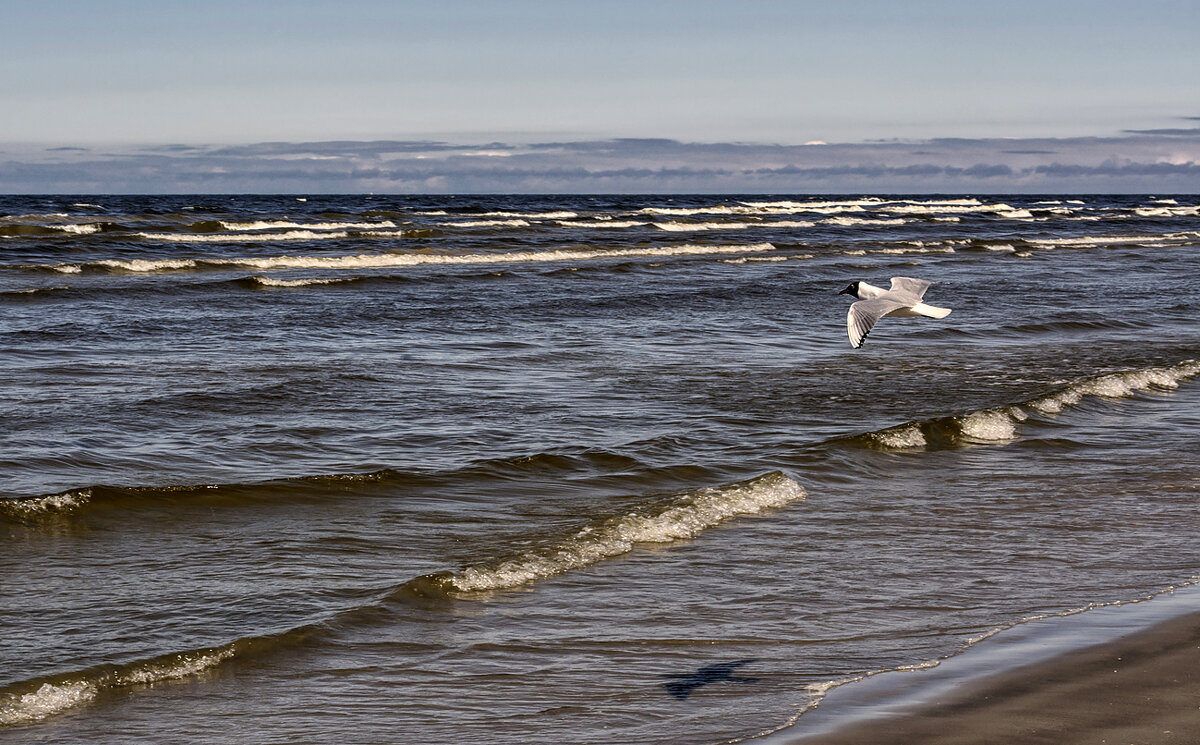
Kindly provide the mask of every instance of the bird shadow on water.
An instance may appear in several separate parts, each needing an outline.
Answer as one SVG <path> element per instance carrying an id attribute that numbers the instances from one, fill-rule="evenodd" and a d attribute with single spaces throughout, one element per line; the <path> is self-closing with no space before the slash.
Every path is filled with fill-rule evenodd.
<path id="1" fill-rule="evenodd" d="M 663 685 L 673 697 L 682 700 L 687 699 L 696 689 L 713 683 L 728 682 L 750 684 L 760 682 L 759 678 L 737 676 L 732 673 L 738 668 L 756 662 L 758 658 L 754 658 L 739 661 L 710 665 L 689 674 L 669 674 L 662 677 L 673 679 Z"/>

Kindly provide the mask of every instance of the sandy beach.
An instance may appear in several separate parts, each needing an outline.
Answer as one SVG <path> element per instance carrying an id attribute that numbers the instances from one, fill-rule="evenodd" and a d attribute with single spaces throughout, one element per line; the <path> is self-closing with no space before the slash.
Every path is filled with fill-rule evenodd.
<path id="1" fill-rule="evenodd" d="M 800 740 L 807 745 L 860 745 L 871 743 L 894 745 L 983 745 L 987 744 L 1130 745 L 1200 743 L 1200 613 L 1192 613 L 1111 642 L 1065 654 L 1052 660 L 1003 673 L 947 695 L 912 712 L 860 722 L 828 734 Z"/>

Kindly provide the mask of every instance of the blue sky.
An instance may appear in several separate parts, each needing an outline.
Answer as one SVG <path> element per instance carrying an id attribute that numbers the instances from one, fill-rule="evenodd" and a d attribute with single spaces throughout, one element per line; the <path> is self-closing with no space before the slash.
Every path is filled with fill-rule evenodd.
<path id="1" fill-rule="evenodd" d="M 70 162 L 115 177 L 131 155 L 167 158 L 163 145 L 189 145 L 188 162 L 230 145 L 377 141 L 450 143 L 477 154 L 490 142 L 508 146 L 636 140 L 641 165 L 666 171 L 689 166 L 671 146 L 656 153 L 646 142 L 657 139 L 696 145 L 778 146 L 740 150 L 728 170 L 834 168 L 838 163 L 809 164 L 799 146 L 816 141 L 838 145 L 845 166 L 1006 166 L 1020 174 L 1039 165 L 1172 164 L 1200 163 L 1200 149 L 1188 130 L 1200 129 L 1200 2 L 1151 0 L 1144 3 L 1066 0 L 831 2 L 660 0 L 383 2 L 378 0 L 109 1 L 4 2 L 3 106 L 0 110 L 0 191 L 68 187 L 50 166 Z M 244 158 L 212 167 L 238 170 L 227 188 L 273 191 L 282 182 L 252 178 L 262 163 Z M 980 145 L 992 160 L 971 163 L 942 149 L 946 140 L 997 143 L 1006 138 L 1024 155 Z M 347 168 L 359 168 L 373 156 L 312 146 L 313 153 L 289 155 L 293 163 L 341 159 Z M 919 144 L 942 160 L 896 160 L 881 140 Z M 563 154 L 557 169 L 589 169 L 575 150 Z M 171 191 L 169 166 L 141 188 Z M 553 167 L 546 147 L 523 170 Z M 1194 174 L 1173 173 L 1170 186 L 1197 185 Z M 370 190 L 366 180 L 340 182 L 338 190 Z M 327 169 L 314 167 L 311 178 L 329 183 Z M 654 190 L 649 177 L 625 189 Z M 499 176 L 481 188 L 504 190 Z M 512 189 L 533 188 L 514 175 Z M 1043 150 L 1041 163 L 1029 163 L 1033 150 Z M 613 160 L 609 172 L 628 167 Z"/>

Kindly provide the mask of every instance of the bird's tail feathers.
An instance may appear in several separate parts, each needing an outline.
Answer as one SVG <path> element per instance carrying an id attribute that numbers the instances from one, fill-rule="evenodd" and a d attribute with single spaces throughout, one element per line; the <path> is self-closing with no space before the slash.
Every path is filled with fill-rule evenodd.
<path id="1" fill-rule="evenodd" d="M 921 315 L 932 318 L 943 318 L 951 313 L 951 309 L 938 307 L 929 305 L 922 303 L 912 306 L 912 311 Z"/>

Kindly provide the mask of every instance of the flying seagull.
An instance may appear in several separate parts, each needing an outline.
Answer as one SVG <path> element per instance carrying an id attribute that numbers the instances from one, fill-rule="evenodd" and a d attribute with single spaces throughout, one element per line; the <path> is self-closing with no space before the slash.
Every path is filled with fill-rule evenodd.
<path id="1" fill-rule="evenodd" d="M 933 282 L 905 277 L 893 277 L 888 290 L 860 281 L 853 282 L 838 294 L 849 294 L 859 299 L 851 304 L 847 317 L 847 328 L 851 346 L 859 349 L 877 321 L 884 316 L 945 318 L 952 310 L 928 305 L 922 302 L 924 294 Z"/>

